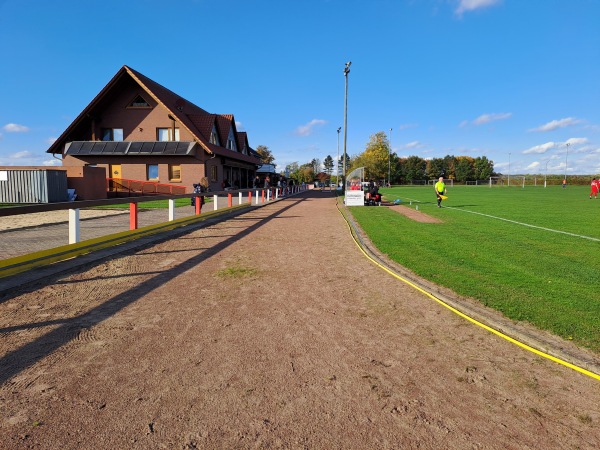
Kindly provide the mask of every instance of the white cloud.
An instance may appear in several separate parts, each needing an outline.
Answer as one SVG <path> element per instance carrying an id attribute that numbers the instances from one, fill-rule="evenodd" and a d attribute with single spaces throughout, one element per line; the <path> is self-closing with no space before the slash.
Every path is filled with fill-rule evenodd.
<path id="1" fill-rule="evenodd" d="M 327 123 L 325 120 L 317 119 L 312 119 L 308 124 L 297 127 L 295 131 L 295 134 L 302 136 L 308 136 L 312 133 L 314 128 L 317 126 L 323 125 Z"/>
<path id="2" fill-rule="evenodd" d="M 505 120 L 511 117 L 513 113 L 491 113 L 489 114 L 484 114 L 475 119 L 473 122 L 474 125 L 480 125 L 495 121 L 501 120 Z"/>
<path id="3" fill-rule="evenodd" d="M 29 128 L 25 126 L 12 123 L 10 123 L 1 128 L 3 129 L 3 130 L 10 133 L 14 132 L 18 133 L 19 132 L 28 132 Z"/>
<path id="4" fill-rule="evenodd" d="M 399 130 L 403 130 L 407 129 L 416 128 L 418 127 L 418 124 L 401 124 L 398 128 Z"/>
<path id="5" fill-rule="evenodd" d="M 542 154 L 546 152 L 555 148 L 559 148 L 564 150 L 568 146 L 573 151 L 575 146 L 580 146 L 586 144 L 589 142 L 587 138 L 571 138 L 564 142 L 550 142 L 532 147 L 522 152 L 524 154 Z M 588 150 L 590 147 L 579 148 L 579 151 Z"/>
<path id="6" fill-rule="evenodd" d="M 563 144 L 576 145 L 580 145 L 588 143 L 588 139 L 586 138 L 571 138 L 564 142 L 566 143 Z"/>
<path id="7" fill-rule="evenodd" d="M 413 141 L 408 143 L 403 146 L 404 149 L 412 149 L 421 148 L 425 145 L 418 141 Z"/>
<path id="8" fill-rule="evenodd" d="M 533 162 L 526 167 L 526 170 L 532 170 L 537 168 L 540 164 L 540 163 L 536 161 L 534 162 Z"/>
<path id="9" fill-rule="evenodd" d="M 542 154 L 556 147 L 558 145 L 554 142 L 547 142 L 547 143 L 535 146 L 528 149 L 522 152 L 524 154 Z"/>
<path id="10" fill-rule="evenodd" d="M 492 6 L 500 3 L 500 0 L 459 0 L 459 2 L 455 12 L 458 15 L 462 15 L 463 13 Z"/>
<path id="11" fill-rule="evenodd" d="M 481 115 L 472 121 L 467 120 L 463 120 L 459 125 L 460 128 L 463 128 L 471 124 L 477 126 L 483 125 L 495 121 L 506 120 L 512 117 L 512 113 L 487 113 Z"/>
<path id="12" fill-rule="evenodd" d="M 58 139 L 54 137 L 50 137 L 46 139 L 46 143 L 50 146 Z"/>
<path id="13" fill-rule="evenodd" d="M 17 152 L 11 155 L 11 158 L 14 159 L 25 159 L 32 158 L 34 157 L 34 153 L 30 151 L 20 151 L 22 152 Z"/>
<path id="14" fill-rule="evenodd" d="M 244 131 L 244 127 L 242 123 L 243 122 L 237 121 L 236 120 L 235 124 L 237 131 Z"/>
<path id="15" fill-rule="evenodd" d="M 576 118 L 569 117 L 558 120 L 553 120 L 539 127 L 528 130 L 534 132 L 544 132 L 553 131 L 559 128 L 563 128 L 568 126 L 572 126 L 578 124 L 582 122 L 581 120 Z"/>

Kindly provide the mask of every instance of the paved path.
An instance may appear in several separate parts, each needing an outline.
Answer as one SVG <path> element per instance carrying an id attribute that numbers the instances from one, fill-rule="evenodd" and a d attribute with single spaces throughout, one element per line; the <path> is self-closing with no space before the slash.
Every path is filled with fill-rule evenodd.
<path id="1" fill-rule="evenodd" d="M 16 229 L 0 230 L 0 259 L 6 259 L 53 248 L 69 244 L 69 235 L 68 212 L 62 211 L 65 220 L 60 222 L 42 223 L 37 226 L 32 226 Z M 80 220 L 80 240 L 82 241 L 129 230 L 129 210 L 124 210 L 119 214 L 114 214 L 104 217 L 98 217 Z M 139 211 L 138 220 L 138 227 L 142 227 L 168 221 L 168 209 L 149 209 Z M 195 214 L 195 209 L 191 206 L 176 207 L 175 218 L 182 218 L 191 216 Z M 227 207 L 227 197 L 218 197 L 218 207 L 221 211 Z M 210 202 L 203 206 L 203 212 L 214 211 L 214 204 Z M 0 218 L 3 221 L 11 221 L 11 216 Z M 237 196 L 233 200 L 234 206 L 239 204 Z M 247 203 L 247 197 L 243 197 L 243 203 Z"/>

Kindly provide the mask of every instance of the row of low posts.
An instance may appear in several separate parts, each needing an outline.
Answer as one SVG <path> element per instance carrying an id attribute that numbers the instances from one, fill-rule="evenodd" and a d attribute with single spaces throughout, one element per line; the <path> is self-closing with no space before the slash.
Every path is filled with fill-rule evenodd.
<path id="1" fill-rule="evenodd" d="M 282 197 L 282 190 L 278 188 L 262 189 L 250 190 L 247 192 L 248 196 L 248 203 L 252 204 L 252 198 L 254 193 L 255 200 L 254 204 L 258 206 L 272 200 L 276 200 Z M 80 212 L 79 208 L 69 209 L 69 244 L 80 243 Z M 138 202 L 130 202 L 130 230 L 134 230 L 138 228 Z M 168 220 L 171 221 L 175 220 L 175 199 L 168 199 Z M 208 195 L 198 194 L 191 197 L 195 199 L 195 215 L 201 214 L 202 203 L 201 198 Z M 227 207 L 232 208 L 234 192 L 227 192 Z M 303 187 L 297 186 L 292 186 L 288 188 L 291 194 L 299 193 Z M 214 211 L 218 211 L 218 194 L 213 194 L 213 199 Z M 238 206 L 243 203 L 244 193 L 240 191 L 238 193 Z"/>

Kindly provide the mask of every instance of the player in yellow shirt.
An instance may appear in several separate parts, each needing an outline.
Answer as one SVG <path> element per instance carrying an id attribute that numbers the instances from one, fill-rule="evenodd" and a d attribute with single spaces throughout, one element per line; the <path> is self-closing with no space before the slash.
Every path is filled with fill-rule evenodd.
<path id="1" fill-rule="evenodd" d="M 434 187 L 437 199 L 437 205 L 440 209 L 441 207 L 442 198 L 441 196 L 446 194 L 447 192 L 443 177 L 439 177 L 438 182 L 436 182 Z"/>

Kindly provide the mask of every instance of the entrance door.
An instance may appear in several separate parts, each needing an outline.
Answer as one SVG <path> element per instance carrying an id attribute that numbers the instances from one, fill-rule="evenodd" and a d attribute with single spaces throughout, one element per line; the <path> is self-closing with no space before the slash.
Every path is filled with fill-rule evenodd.
<path id="1" fill-rule="evenodd" d="M 109 181 L 108 185 L 109 191 L 119 191 L 119 187 L 121 186 L 121 182 L 115 182 L 115 179 L 119 179 L 122 178 L 121 164 L 109 164 L 109 173 L 108 175 Z"/>
<path id="2" fill-rule="evenodd" d="M 109 167 L 109 178 L 122 178 L 121 169 L 121 164 L 110 164 Z"/>

